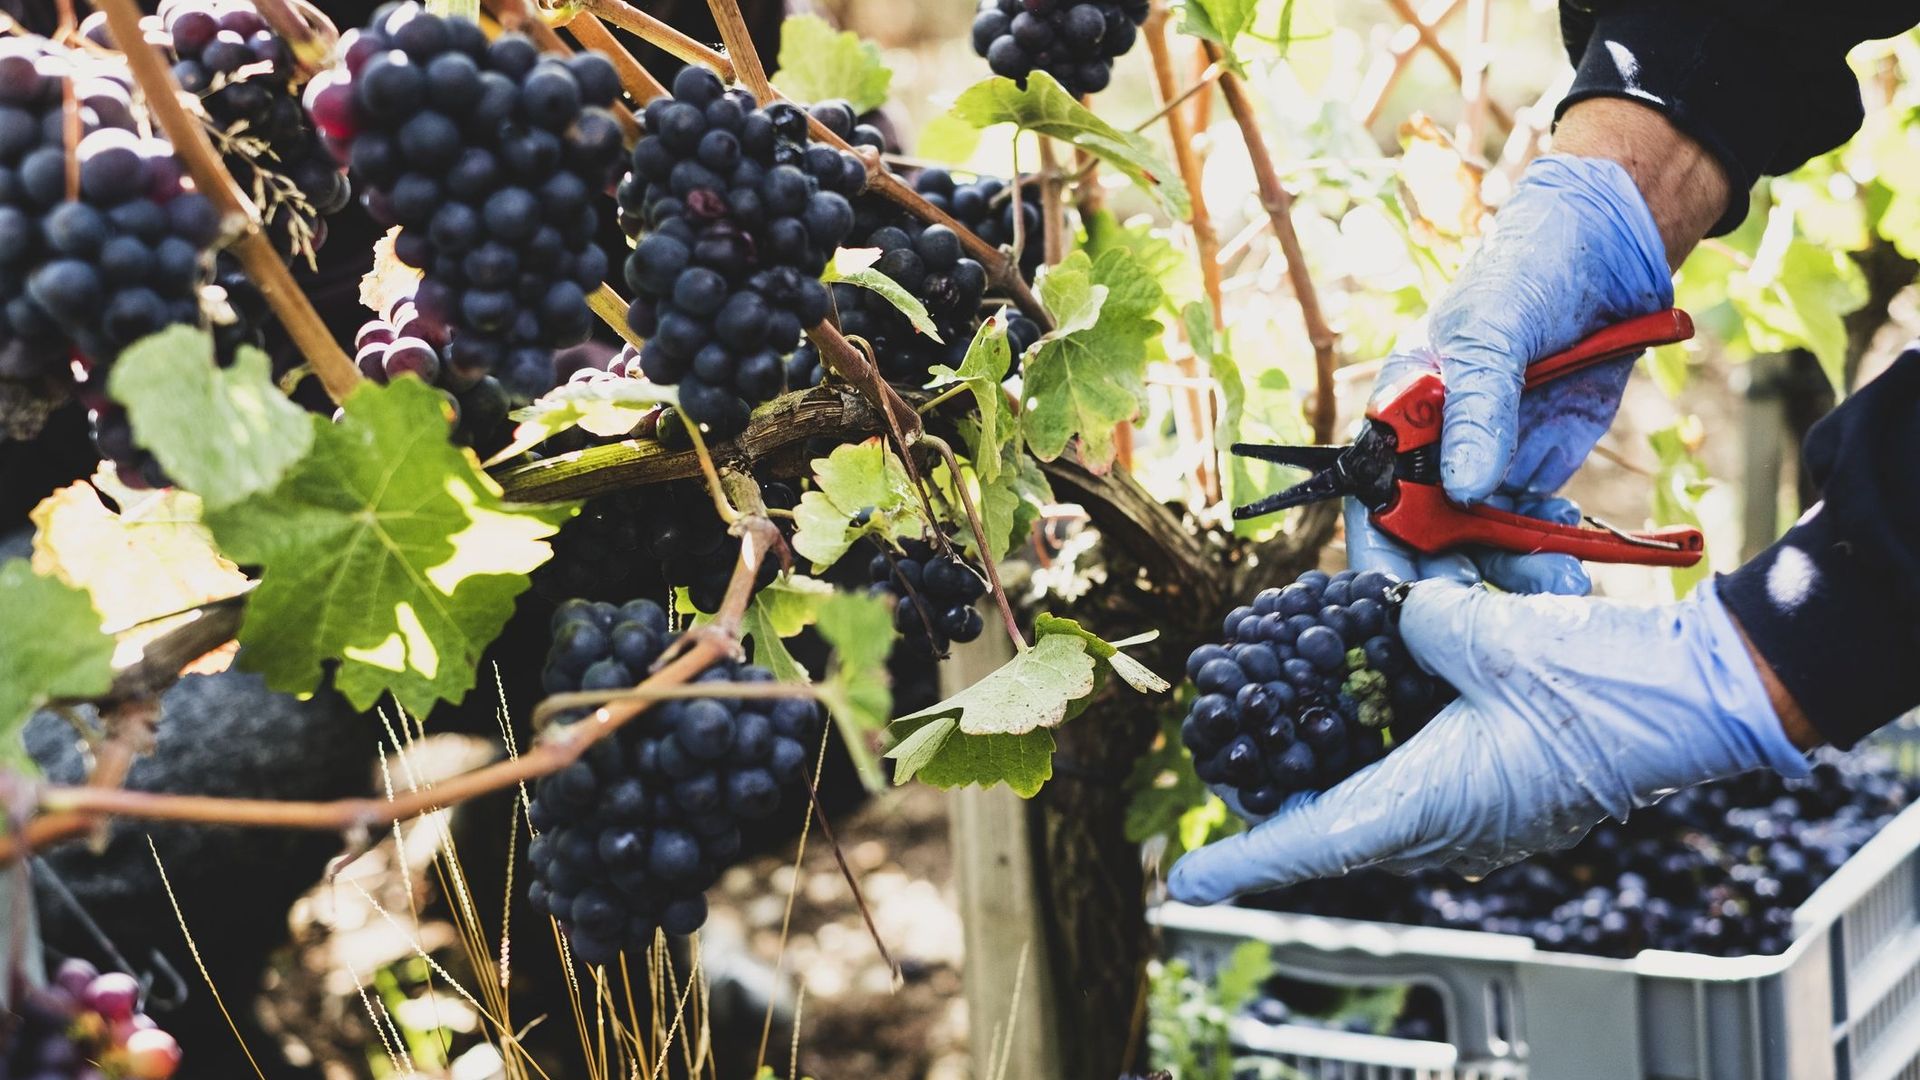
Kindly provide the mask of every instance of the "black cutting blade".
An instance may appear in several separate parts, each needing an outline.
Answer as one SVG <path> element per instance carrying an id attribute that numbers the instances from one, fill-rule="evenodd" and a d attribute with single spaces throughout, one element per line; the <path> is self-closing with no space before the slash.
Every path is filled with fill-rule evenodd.
<path id="1" fill-rule="evenodd" d="M 1391 499 L 1395 474 L 1397 438 L 1389 426 L 1369 419 L 1351 446 L 1289 446 L 1236 443 L 1231 450 L 1237 455 L 1315 470 L 1309 479 L 1259 501 L 1233 509 L 1233 517 L 1240 521 L 1327 499 L 1352 495 L 1376 510 Z"/>
<path id="2" fill-rule="evenodd" d="M 1315 473 L 1306 480 L 1256 502 L 1233 509 L 1233 517 L 1239 521 L 1259 517 L 1309 503 L 1343 496 L 1350 493 L 1339 477 L 1337 468 L 1328 468 Z"/>

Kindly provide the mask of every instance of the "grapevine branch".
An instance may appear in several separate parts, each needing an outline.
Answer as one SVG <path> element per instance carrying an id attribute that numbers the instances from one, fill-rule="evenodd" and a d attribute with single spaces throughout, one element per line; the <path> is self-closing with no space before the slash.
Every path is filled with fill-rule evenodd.
<path id="1" fill-rule="evenodd" d="M 1045 330 L 1053 328 L 1051 319 L 1020 275 L 1017 263 L 946 213 L 933 206 L 899 176 L 888 169 L 877 153 L 855 149 L 810 116 L 809 131 L 814 140 L 858 156 L 868 170 L 868 189 L 897 204 L 920 221 L 953 229 L 970 255 L 981 263 L 994 285 L 1009 296 L 1018 307 Z M 583 0 L 580 10 L 630 32 L 682 61 L 707 65 L 727 81 L 748 81 L 743 69 L 749 62 L 758 73 L 760 65 L 750 46 L 734 49 L 742 63 L 701 43 L 623 0 Z M 765 93 L 749 84 L 761 101 L 787 100 L 760 75 Z M 715 17 L 725 34 L 726 21 Z"/>
<path id="2" fill-rule="evenodd" d="M 1456 3 L 1436 4 L 1436 15 L 1430 19 L 1415 10 L 1410 0 L 1386 0 L 1398 16 L 1417 33 L 1419 44 L 1424 46 L 1439 59 L 1456 85 L 1464 90 L 1467 76 L 1458 58 L 1440 40 L 1434 26 L 1454 10 Z M 1513 117 L 1498 102 L 1489 100 L 1486 105 L 1494 119 L 1504 128 L 1510 129 L 1513 125 Z M 1385 87 L 1380 96 L 1385 98 Z"/>
<path id="3" fill-rule="evenodd" d="M 587 749 L 651 707 L 652 697 L 633 696 L 607 703 L 581 722 L 556 729 L 518 757 L 463 773 L 430 789 L 416 790 L 387 799 L 366 797 L 317 802 L 167 794 L 81 786 L 50 786 L 42 790 L 38 804 L 46 813 L 29 821 L 16 834 L 0 838 L 0 866 L 54 842 L 80 834 L 107 816 L 251 827 L 271 827 L 337 832 L 374 829 L 546 776 L 575 762 Z M 680 639 L 686 646 L 635 688 L 644 691 L 684 684 L 737 649 L 738 628 L 751 594 L 757 568 L 779 534 L 762 518 L 762 527 L 742 531 L 741 555 L 718 613 L 711 624 Z"/>
<path id="4" fill-rule="evenodd" d="M 952 484 L 958 494 L 988 577 L 992 594 L 1011 640 L 1020 652 L 1025 652 L 1028 646 L 1019 628 L 1018 622 L 1004 588 L 986 536 L 983 523 L 951 446 L 945 440 L 933 435 L 924 435 L 921 441 L 938 452 L 947 466 Z"/>
<path id="5" fill-rule="evenodd" d="M 147 43 L 140 25 L 141 13 L 134 0 L 100 0 L 98 6 L 106 15 L 115 42 L 123 43 L 122 51 L 146 101 L 198 189 L 218 206 L 224 220 L 241 222 L 241 231 L 231 246 L 251 282 L 259 289 L 295 344 L 314 369 L 330 397 L 339 403 L 361 378 L 352 360 L 341 350 L 260 227 L 258 212 L 226 169 L 199 122 L 180 101 L 181 89 L 155 45 Z"/>
<path id="6" fill-rule="evenodd" d="M 1178 168 L 1190 196 L 1191 210 L 1189 221 L 1214 330 L 1225 328 L 1219 242 L 1204 195 L 1202 166 L 1185 110 L 1179 106 L 1194 89 L 1209 86 L 1211 82 L 1197 82 L 1185 92 L 1178 92 L 1168 40 L 1169 12 L 1164 2 L 1154 4 L 1143 29 L 1160 95 L 1165 103 L 1162 107 Z M 1210 391 L 1188 388 L 1180 392 L 1186 423 L 1198 439 L 1213 443 Z M 1206 455 L 1195 474 L 1202 493 L 1210 504 L 1221 497 L 1217 453 Z M 1199 374 L 1193 357 L 1183 357 L 1177 364 L 1183 376 L 1195 380 Z M 1209 68 L 1217 76 L 1225 67 L 1216 65 Z"/>
<path id="7" fill-rule="evenodd" d="M 287 46 L 294 66 L 295 82 L 304 82 L 326 66 L 339 37 L 338 29 L 325 14 L 303 0 L 255 0 L 255 9 Z"/>
<path id="8" fill-rule="evenodd" d="M 1292 197 L 1279 180 L 1250 97 L 1242 80 L 1229 70 L 1218 81 L 1242 135 L 1255 175 L 1262 204 L 1266 210 L 1287 263 L 1287 272 L 1315 357 L 1315 397 L 1311 419 L 1316 442 L 1325 444 L 1332 440 L 1335 417 L 1333 378 L 1336 365 L 1335 336 L 1326 321 L 1291 217 Z M 1210 42 L 1205 45 L 1210 60 L 1217 65 L 1224 62 L 1218 47 Z"/>

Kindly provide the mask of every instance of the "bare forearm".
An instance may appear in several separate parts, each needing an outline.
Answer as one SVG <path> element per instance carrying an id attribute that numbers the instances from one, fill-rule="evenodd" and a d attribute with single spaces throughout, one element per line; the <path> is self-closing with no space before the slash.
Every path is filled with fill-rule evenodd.
<path id="1" fill-rule="evenodd" d="M 1677 268 L 1721 215 L 1727 203 L 1730 184 L 1722 167 L 1703 147 L 1676 128 L 1657 110 L 1623 99 L 1601 98 L 1581 102 L 1568 109 L 1558 125 L 1553 138 L 1554 152 L 1616 161 L 1630 174 L 1645 199 L 1664 240 L 1669 266 Z"/>

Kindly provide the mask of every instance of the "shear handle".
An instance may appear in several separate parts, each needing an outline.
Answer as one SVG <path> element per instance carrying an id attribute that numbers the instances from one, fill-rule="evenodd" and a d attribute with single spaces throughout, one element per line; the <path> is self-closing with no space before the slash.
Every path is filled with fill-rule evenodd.
<path id="1" fill-rule="evenodd" d="M 1680 308 L 1668 309 L 1625 320 L 1601 329 L 1562 351 L 1536 361 L 1528 366 L 1525 373 L 1524 388 L 1530 389 L 1605 361 L 1641 351 L 1646 348 L 1675 343 L 1692 337 L 1695 330 L 1690 316 Z"/>
<path id="2" fill-rule="evenodd" d="M 1547 552 L 1570 554 L 1585 561 L 1683 567 L 1695 565 L 1703 555 L 1704 539 L 1698 530 L 1684 526 L 1670 526 L 1644 532 L 1618 533 L 1607 530 L 1557 524 L 1480 505 L 1462 506 L 1449 500 L 1440 486 L 1401 481 L 1391 502 L 1371 515 L 1376 526 L 1401 542 L 1429 554 L 1474 543 L 1520 554 Z"/>

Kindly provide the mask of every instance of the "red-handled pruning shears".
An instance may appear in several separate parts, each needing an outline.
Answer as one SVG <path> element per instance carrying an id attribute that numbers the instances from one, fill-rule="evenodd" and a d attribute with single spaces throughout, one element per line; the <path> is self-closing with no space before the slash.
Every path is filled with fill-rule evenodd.
<path id="1" fill-rule="evenodd" d="M 1425 554 L 1476 543 L 1516 553 L 1556 552 L 1598 562 L 1690 567 L 1701 559 L 1704 541 L 1698 530 L 1680 525 L 1632 533 L 1589 518 L 1598 528 L 1562 525 L 1484 506 L 1459 504 L 1446 497 L 1439 475 L 1439 448 L 1445 387 L 1438 373 L 1422 373 L 1386 390 L 1369 408 L 1359 437 L 1347 446 L 1233 445 L 1234 454 L 1310 470 L 1313 474 L 1302 483 L 1234 511 L 1234 518 L 1252 518 L 1323 499 L 1352 496 L 1367 506 L 1376 528 Z M 1526 368 L 1526 390 L 1611 359 L 1691 338 L 1694 326 L 1685 311 L 1670 309 L 1614 324 Z"/>

